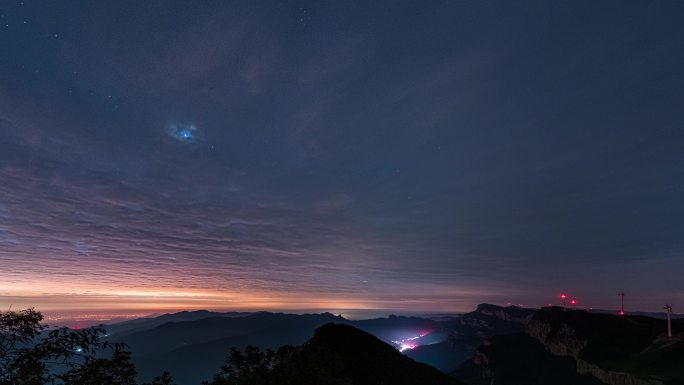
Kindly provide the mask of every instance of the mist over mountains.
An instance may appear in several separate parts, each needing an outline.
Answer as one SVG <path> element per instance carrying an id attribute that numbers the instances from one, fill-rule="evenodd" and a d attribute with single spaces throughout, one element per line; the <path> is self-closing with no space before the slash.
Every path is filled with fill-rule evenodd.
<path id="1" fill-rule="evenodd" d="M 556 308 L 532 309 L 481 304 L 475 311 L 456 316 L 435 318 L 394 316 L 364 320 L 351 320 L 330 313 L 312 314 L 217 312 L 202 311 L 184 312 L 134 320 L 107 326 L 108 341 L 127 343 L 141 381 L 148 381 L 164 370 L 170 370 L 179 385 L 197 384 L 211 377 L 226 359 L 226 354 L 231 347 L 242 349 L 249 346 L 276 350 L 283 346 L 306 346 L 319 329 L 330 324 L 353 327 L 373 335 L 393 350 L 418 362 L 425 363 L 467 384 L 480 385 L 493 383 L 513 385 L 549 383 L 575 385 L 613 384 L 620 385 L 624 382 L 609 382 L 606 378 L 619 377 L 634 379 L 647 377 L 650 385 L 677 384 L 679 376 L 668 363 L 684 357 L 681 333 L 676 335 L 669 345 L 653 344 L 655 340 L 662 340 L 665 322 L 662 318 L 633 315 L 622 317 L 608 314 Z M 615 370 L 615 362 L 638 361 L 643 349 L 655 351 L 646 355 L 650 359 L 663 361 L 652 371 L 642 369 L 633 374 L 622 365 L 620 375 L 601 375 L 598 369 L 588 370 L 588 366 L 600 368 L 608 361 L 606 371 Z M 597 360 L 595 351 L 586 361 L 582 349 L 587 346 L 604 351 L 606 359 Z M 586 331 L 599 324 L 601 330 L 613 330 L 606 341 Z M 364 349 L 351 340 L 345 342 L 345 354 L 362 353 Z M 547 337 L 541 338 L 539 329 L 548 335 L 571 336 L 551 346 Z M 684 330 L 684 321 L 674 319 L 675 330 Z M 630 350 L 613 347 L 628 346 L 634 357 L 621 353 Z M 557 348 L 567 343 L 568 348 Z"/>
<path id="2" fill-rule="evenodd" d="M 446 330 L 443 323 L 425 318 L 396 316 L 358 321 L 353 321 L 328 313 L 302 315 L 264 312 L 250 313 L 221 313 L 201 311 L 168 314 L 153 318 L 134 320 L 107 326 L 108 340 L 127 343 L 142 379 L 147 379 L 170 367 L 174 369 L 174 376 L 181 383 L 196 383 L 200 380 L 209 378 L 224 361 L 229 347 L 243 348 L 248 345 L 274 349 L 284 345 L 300 345 L 310 338 L 316 329 L 328 323 L 350 325 L 370 333 L 398 348 L 400 344 L 395 342 L 418 336 L 412 343 L 417 344 L 437 337 L 446 338 Z"/>

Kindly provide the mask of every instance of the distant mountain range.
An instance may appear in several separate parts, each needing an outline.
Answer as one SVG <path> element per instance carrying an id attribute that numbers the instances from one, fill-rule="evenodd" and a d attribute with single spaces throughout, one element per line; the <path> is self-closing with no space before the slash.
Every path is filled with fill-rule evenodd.
<path id="1" fill-rule="evenodd" d="M 133 320 L 107 326 L 109 341 L 124 341 L 131 350 L 141 381 L 147 381 L 164 370 L 169 370 L 180 385 L 193 385 L 209 379 L 223 363 L 231 347 L 243 348 L 249 345 L 273 349 L 286 345 L 305 346 L 318 330 L 334 330 L 350 334 L 343 326 L 352 327 L 373 335 L 393 352 L 433 366 L 467 384 L 476 385 L 524 385 L 543 384 L 592 385 L 596 384 L 631 385 L 665 385 L 684 384 L 672 362 L 679 363 L 684 356 L 681 340 L 684 320 L 674 320 L 675 338 L 663 339 L 666 321 L 658 318 L 632 315 L 624 316 L 555 308 L 530 309 L 482 304 L 475 311 L 458 316 L 435 319 L 397 316 L 357 321 L 330 314 L 293 314 L 262 312 L 253 313 L 194 311 Z M 345 339 L 345 362 L 353 358 L 352 351 L 362 355 L 365 348 L 350 337 Z M 605 340 L 591 328 L 598 328 L 611 336 Z M 338 325 L 331 329 L 320 329 L 330 324 Z M 627 378 L 626 383 L 614 378 Z"/>
<path id="2" fill-rule="evenodd" d="M 414 349 L 406 352 L 408 356 L 420 362 L 426 362 L 445 372 L 451 372 L 473 355 L 478 347 L 494 336 L 522 332 L 536 310 L 517 307 L 503 307 L 487 304 L 480 304 L 476 310 L 458 317 L 443 321 L 442 329 L 448 331 L 447 338 L 437 343 L 418 346 Z"/>
<path id="3" fill-rule="evenodd" d="M 183 311 L 175 313 L 170 313 L 134 319 L 107 325 L 106 328 L 110 334 L 134 331 L 135 330 L 147 330 L 167 323 L 176 322 L 182 322 L 199 320 L 212 317 L 240 317 L 252 314 L 251 312 L 216 312 L 204 310 L 198 310 L 196 311 Z"/>
<path id="4" fill-rule="evenodd" d="M 663 312 L 656 312 L 634 311 L 629 311 L 626 315 L 633 316 L 644 316 L 654 318 L 663 319 L 667 319 L 667 313 Z M 593 309 L 588 311 L 591 313 L 604 314 L 608 314 L 617 315 L 617 311 L 611 310 Z M 671 317 L 673 319 L 684 319 L 684 314 L 672 314 Z"/>
<path id="5" fill-rule="evenodd" d="M 447 335 L 442 322 L 422 318 L 393 316 L 371 320 L 353 321 L 328 313 L 303 315 L 265 312 L 247 313 L 222 313 L 203 311 L 195 311 L 163 315 L 158 317 L 138 319 L 106 326 L 109 341 L 126 343 L 133 356 L 141 380 L 148 381 L 163 370 L 171 370 L 180 384 L 196 384 L 210 377 L 222 364 L 230 347 L 243 348 L 248 345 L 274 349 L 284 345 L 300 345 L 310 338 L 316 329 L 328 323 L 350 325 L 366 331 L 397 348 L 401 345 L 400 341 L 413 338 L 412 345 L 443 340 Z"/>
<path id="6" fill-rule="evenodd" d="M 403 355 L 398 351 L 372 335 L 354 327 L 342 324 L 329 323 L 317 329 L 313 337 L 301 346 L 289 350 L 268 374 L 264 376 L 257 382 L 249 382 L 261 385 L 417 385 L 462 385 L 459 381 L 426 364 L 418 363 Z"/>

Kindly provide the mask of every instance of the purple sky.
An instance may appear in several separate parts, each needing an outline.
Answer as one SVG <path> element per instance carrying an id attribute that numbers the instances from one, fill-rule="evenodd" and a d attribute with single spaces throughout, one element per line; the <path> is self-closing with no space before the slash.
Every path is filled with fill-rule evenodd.
<path id="1" fill-rule="evenodd" d="M 190 309 L 385 309 L 389 312 L 466 311 L 483 301 L 538 306 L 557 301 L 558 292 L 569 292 L 585 306 L 615 308 L 619 290 L 626 290 L 630 307 L 656 311 L 667 301 L 684 308 L 684 131 L 682 125 L 684 46 L 683 4 L 675 2 L 456 2 L 444 1 L 316 2 L 100 2 L 33 4 L 11 1 L 0 4 L 0 308 L 33 306 L 51 312 L 129 312 Z"/>

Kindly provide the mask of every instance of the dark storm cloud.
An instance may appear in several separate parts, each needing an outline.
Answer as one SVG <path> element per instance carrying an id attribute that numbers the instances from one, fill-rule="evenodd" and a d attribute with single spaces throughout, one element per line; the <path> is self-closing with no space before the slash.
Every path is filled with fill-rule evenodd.
<path id="1" fill-rule="evenodd" d="M 456 309 L 486 300 L 545 303 L 559 289 L 575 289 L 593 304 L 609 306 L 614 291 L 624 288 L 641 294 L 643 308 L 665 291 L 680 299 L 683 289 L 674 272 L 682 269 L 684 148 L 681 127 L 683 37 L 680 5 L 623 3 L 583 5 L 554 2 L 517 4 L 427 2 L 357 3 L 147 3 L 143 4 L 90 3 L 78 4 L 3 4 L 0 69 L 0 251 L 5 296 L 36 294 L 12 288 L 38 280 L 55 282 L 49 293 L 106 295 L 112 288 L 257 291 L 286 300 L 321 292 L 330 298 L 387 306 Z M 59 282 L 81 285 L 75 289 L 59 288 Z"/>

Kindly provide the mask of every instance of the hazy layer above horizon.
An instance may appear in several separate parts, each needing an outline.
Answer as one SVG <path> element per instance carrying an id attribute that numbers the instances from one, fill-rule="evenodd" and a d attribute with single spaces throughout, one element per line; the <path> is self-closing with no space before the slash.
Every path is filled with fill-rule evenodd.
<path id="1" fill-rule="evenodd" d="M 261 2 L 140 2 L 123 6 L 118 2 L 60 3 L 1 2 L 0 11 L 0 309 L 34 307 L 42 311 L 93 314 L 114 309 L 129 314 L 187 309 L 321 310 L 382 309 L 395 313 L 469 311 L 480 301 L 536 307 L 558 302 L 558 293 L 568 293 L 584 307 L 615 309 L 623 289 L 630 309 L 654 310 L 684 301 L 681 273 L 684 269 L 684 131 L 682 127 L 684 41 L 683 2 L 543 2 L 355 1 L 333 2 Z"/>

